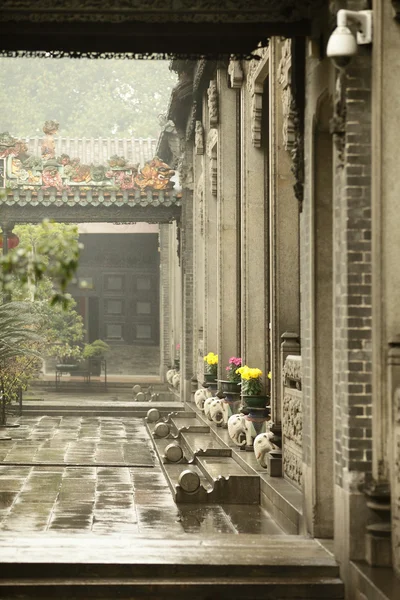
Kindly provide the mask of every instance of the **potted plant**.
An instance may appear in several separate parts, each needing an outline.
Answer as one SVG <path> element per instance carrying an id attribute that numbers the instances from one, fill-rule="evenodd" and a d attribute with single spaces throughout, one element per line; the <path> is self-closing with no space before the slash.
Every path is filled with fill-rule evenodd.
<path id="1" fill-rule="evenodd" d="M 89 370 L 91 375 L 100 376 L 101 372 L 101 366 L 102 362 L 106 356 L 110 349 L 109 345 L 102 340 L 98 339 L 89 344 L 85 344 L 82 354 L 82 357 L 88 361 Z"/>
<path id="2" fill-rule="evenodd" d="M 232 357 L 229 359 L 229 363 L 226 368 L 227 374 L 227 380 L 220 380 L 221 388 L 222 392 L 232 394 L 240 393 L 240 386 L 241 376 L 237 371 L 242 365 L 242 359 L 239 357 Z"/>
<path id="3" fill-rule="evenodd" d="M 209 352 L 205 357 L 204 355 L 204 360 L 206 364 L 206 369 L 204 375 L 205 383 L 215 383 L 217 378 L 218 360 L 218 355 L 214 354 L 213 352 Z"/>
<path id="4" fill-rule="evenodd" d="M 259 368 L 252 368 L 245 365 L 237 369 L 237 374 L 239 374 L 241 378 L 241 393 L 244 405 L 250 409 L 265 409 L 268 403 L 269 397 L 265 395 L 261 395 L 262 389 L 262 383 L 261 378 L 263 373 Z"/>

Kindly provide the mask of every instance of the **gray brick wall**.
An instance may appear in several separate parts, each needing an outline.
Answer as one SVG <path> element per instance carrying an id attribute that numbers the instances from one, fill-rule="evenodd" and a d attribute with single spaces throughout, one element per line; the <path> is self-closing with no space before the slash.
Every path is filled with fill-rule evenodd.
<path id="1" fill-rule="evenodd" d="M 353 60 L 346 72 L 345 83 L 345 105 L 346 115 L 344 165 L 338 168 L 336 177 L 335 220 L 335 315 L 336 319 L 335 341 L 336 456 L 336 483 L 342 484 L 343 470 L 354 471 L 370 475 L 372 468 L 372 420 L 371 325 L 372 314 L 371 299 L 371 58 L 368 50 L 359 49 L 359 53 Z"/>

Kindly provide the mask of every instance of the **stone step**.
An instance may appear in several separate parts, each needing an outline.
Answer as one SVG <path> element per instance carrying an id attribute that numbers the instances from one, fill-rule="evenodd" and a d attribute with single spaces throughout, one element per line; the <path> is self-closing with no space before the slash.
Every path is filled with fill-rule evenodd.
<path id="1" fill-rule="evenodd" d="M 199 468 L 195 465 L 164 463 L 163 469 L 174 499 L 175 503 L 195 503 L 193 504 L 208 503 L 211 499 L 211 495 L 213 491 L 212 485 Z M 180 477 L 183 472 L 187 473 L 189 472 L 195 475 L 195 482 L 191 484 L 189 490 L 181 486 Z"/>
<path id="2" fill-rule="evenodd" d="M 224 446 L 210 433 L 200 433 L 197 431 L 185 431 L 181 433 L 179 440 L 181 442 L 182 448 L 188 460 L 192 460 L 195 455 L 208 456 L 223 456 L 230 457 L 232 453 L 230 448 Z"/>
<path id="3" fill-rule="evenodd" d="M 301 600 L 344 599 L 343 585 L 339 578 L 338 566 L 330 554 L 315 540 L 299 536 L 273 535 L 247 535 L 216 534 L 205 536 L 188 535 L 171 538 L 140 536 L 61 536 L 51 537 L 19 536 L 17 544 L 14 537 L 0 538 L 0 561 L 3 566 L 0 573 L 0 597 L 13 598 L 94 598 L 113 599 L 118 598 L 187 599 L 188 593 L 193 600 L 210 598 L 258 600 L 264 598 Z"/>
<path id="4" fill-rule="evenodd" d="M 210 432 L 210 427 L 206 423 L 199 419 L 197 417 L 195 413 L 193 413 L 189 416 L 173 415 L 170 419 L 171 423 L 176 434 L 185 431 L 189 432 L 206 433 Z"/>
<path id="5" fill-rule="evenodd" d="M 213 488 L 213 501 L 218 502 L 234 504 L 260 504 L 260 477 L 256 474 L 250 475 L 243 470 L 240 466 L 232 457 L 220 456 L 214 456 L 206 457 L 196 456 L 196 463 Z"/>
<path id="6" fill-rule="evenodd" d="M 115 579 L 109 580 L 82 578 L 64 580 L 54 579 L 16 580 L 10 579 L 0 582 L 0 595 L 9 599 L 16 598 L 38 599 L 53 598 L 64 600 L 75 598 L 101 598 L 105 600 L 112 600 L 116 598 L 131 599 L 181 599 L 206 600 L 210 598 L 217 598 L 223 600 L 258 600 L 272 598 L 282 600 L 340 600 L 344 598 L 342 582 L 338 579 L 311 577 L 286 580 L 263 577 L 259 578 L 230 576 L 228 578 L 210 580 L 204 577 L 178 578 L 165 579 L 152 577 L 148 579 L 136 578 Z"/>

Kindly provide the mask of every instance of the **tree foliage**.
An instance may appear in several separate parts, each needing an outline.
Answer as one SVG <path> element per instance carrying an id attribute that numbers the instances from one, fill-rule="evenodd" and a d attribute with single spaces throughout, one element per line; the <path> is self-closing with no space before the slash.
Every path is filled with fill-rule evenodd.
<path id="1" fill-rule="evenodd" d="M 175 74 L 169 70 L 168 60 L 110 60 L 31 58 L 0 58 L 0 131 L 9 131 L 12 135 L 22 137 L 43 135 L 42 128 L 44 121 L 55 118 L 60 124 L 60 135 L 74 137 L 158 137 L 159 131 L 158 115 L 167 110 L 170 93 L 177 80 Z"/>
<path id="2" fill-rule="evenodd" d="M 36 300 L 41 286 L 45 286 L 48 299 L 53 305 L 57 303 L 67 306 L 69 301 L 67 290 L 68 285 L 75 275 L 78 264 L 81 246 L 78 241 L 78 231 L 76 225 L 60 224 L 46 220 L 38 225 L 18 225 L 14 231 L 20 238 L 20 245 L 5 255 L 0 256 L 0 291 L 4 294 L 13 294 L 14 299 Z"/>

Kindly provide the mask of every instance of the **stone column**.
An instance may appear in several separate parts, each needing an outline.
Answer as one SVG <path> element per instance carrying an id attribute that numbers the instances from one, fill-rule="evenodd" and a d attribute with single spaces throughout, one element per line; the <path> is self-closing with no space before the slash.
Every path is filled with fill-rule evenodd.
<path id="1" fill-rule="evenodd" d="M 268 351 L 268 220 L 266 196 L 267 192 L 267 185 L 264 154 L 266 133 L 260 138 L 261 123 L 260 118 L 263 102 L 267 105 L 268 95 L 264 88 L 269 73 L 260 72 L 260 79 L 257 83 L 249 72 L 250 64 L 242 65 L 249 75 L 247 83 L 250 95 L 243 85 L 241 93 L 241 244 L 241 355 L 247 366 L 259 368 L 264 372 L 264 383 L 269 366 Z"/>
<path id="2" fill-rule="evenodd" d="M 280 370 L 280 354 L 281 336 L 286 331 L 300 331 L 299 241 L 299 203 L 294 194 L 293 164 L 291 158 L 292 149 L 298 141 L 294 127 L 293 97 L 291 77 L 292 68 L 291 41 L 282 42 L 277 38 L 272 38 L 270 44 L 269 137 L 269 180 L 270 282 L 271 297 L 270 306 L 271 372 L 272 419 L 278 427 L 282 418 L 282 393 L 279 376 Z"/>
<path id="3" fill-rule="evenodd" d="M 163 382 L 168 365 L 170 365 L 171 327 L 170 308 L 171 304 L 170 295 L 170 285 L 169 274 L 171 267 L 169 260 L 169 225 L 161 224 L 159 234 L 160 258 L 160 377 Z"/>
<path id="4" fill-rule="evenodd" d="M 12 233 L 15 225 L 15 223 L 6 222 L 2 224 L 1 225 L 1 226 L 3 234 L 3 254 L 5 257 L 8 253 L 9 248 L 8 247 L 8 243 L 9 237 Z M 11 298 L 11 297 L 10 293 L 4 293 L 3 298 L 3 303 L 5 303 L 10 302 Z"/>
<path id="5" fill-rule="evenodd" d="M 227 72 L 225 68 L 219 68 L 217 74 L 217 79 L 219 98 L 220 121 L 218 131 L 218 178 L 217 219 L 218 226 L 217 251 L 218 261 L 217 265 L 218 289 L 218 335 L 219 379 L 226 379 L 226 367 L 231 356 L 238 356 L 240 352 L 238 345 L 240 322 L 240 298 L 238 298 L 238 222 L 239 216 L 237 208 L 238 199 L 237 178 L 238 147 L 237 140 L 237 115 L 238 91 L 228 87 Z"/>
<path id="6" fill-rule="evenodd" d="M 399 17 L 398 2 L 374 3 L 374 38 L 372 48 L 373 57 L 372 92 L 372 309 L 372 419 L 373 475 L 379 484 L 390 483 L 392 508 L 393 567 L 400 576 L 400 499 L 400 437 L 399 356 L 400 312 L 399 308 L 400 286 L 400 276 L 398 264 L 400 232 L 399 198 L 400 182 L 398 171 L 398 124 L 400 116 L 400 104 L 399 89 L 400 65 L 398 60 L 399 24 L 394 18 L 395 11 Z"/>
<path id="7" fill-rule="evenodd" d="M 186 151 L 184 155 L 184 162 L 180 173 L 183 190 L 182 201 L 182 219 L 181 254 L 182 276 L 182 301 L 181 368 L 181 400 L 190 400 L 191 396 L 191 381 L 193 374 L 193 259 L 193 152 L 191 144 L 187 144 Z"/>
<path id="8" fill-rule="evenodd" d="M 218 120 L 211 117 L 210 102 L 205 102 L 203 114 L 206 114 L 206 153 L 204 159 L 204 266 L 205 273 L 204 278 L 204 352 L 218 352 L 217 328 L 217 317 L 218 313 L 217 302 L 217 287 L 218 283 L 217 274 L 217 242 L 218 238 L 217 231 L 217 183 L 218 179 L 217 168 L 217 153 L 218 137 L 217 128 Z M 216 92 L 214 85 L 212 90 Z"/>

